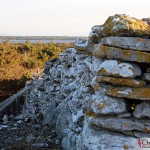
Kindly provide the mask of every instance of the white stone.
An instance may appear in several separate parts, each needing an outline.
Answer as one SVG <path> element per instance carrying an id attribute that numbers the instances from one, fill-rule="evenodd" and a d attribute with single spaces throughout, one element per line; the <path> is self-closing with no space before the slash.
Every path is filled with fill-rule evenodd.
<path id="1" fill-rule="evenodd" d="M 100 68 L 97 73 L 101 75 L 107 75 L 118 76 L 128 78 L 135 78 L 136 76 L 140 76 L 141 74 L 141 70 L 139 66 L 135 64 L 131 63 L 123 63 L 116 60 L 107 60 L 103 62 L 100 66 Z"/>

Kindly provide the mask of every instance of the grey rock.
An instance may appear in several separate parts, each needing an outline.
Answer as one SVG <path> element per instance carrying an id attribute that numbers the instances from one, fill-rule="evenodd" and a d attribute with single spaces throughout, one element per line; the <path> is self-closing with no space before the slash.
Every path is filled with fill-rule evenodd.
<path id="1" fill-rule="evenodd" d="M 131 150 L 133 150 L 138 149 L 137 138 L 129 136 L 125 136 L 125 135 L 119 133 L 115 133 L 107 131 L 99 130 L 95 130 L 91 128 L 89 128 L 88 121 L 89 120 L 87 120 L 84 125 L 82 133 L 78 137 L 76 141 L 77 141 L 77 146 L 79 150 L 124 150 L 125 148 L 126 147 Z"/>
<path id="2" fill-rule="evenodd" d="M 129 49 L 140 51 L 146 51 L 150 52 L 150 39 L 139 38 L 135 37 L 106 37 L 101 39 L 101 44 L 115 47 Z"/>
<path id="3" fill-rule="evenodd" d="M 26 142 L 29 143 L 34 143 L 32 142 L 36 139 L 35 138 L 33 134 L 29 134 L 26 138 Z"/>
<path id="4" fill-rule="evenodd" d="M 144 73 L 142 77 L 143 80 L 150 82 L 150 73 Z"/>
<path id="5" fill-rule="evenodd" d="M 108 60 L 104 61 L 100 66 L 100 68 L 97 72 L 98 75 L 114 76 L 117 76 L 129 78 L 133 78 L 137 76 L 140 76 L 141 74 L 141 70 L 139 66 L 135 64 L 131 63 L 126 63 L 120 62 L 116 60 Z"/>
<path id="6" fill-rule="evenodd" d="M 106 117 L 93 118 L 90 120 L 90 124 L 94 127 L 99 128 L 102 130 L 102 129 L 109 130 L 117 132 L 123 132 L 125 135 L 125 132 L 132 131 L 139 131 L 145 133 L 145 132 L 149 132 L 150 130 L 150 120 L 146 119 L 142 119 L 138 120 L 140 119 L 128 118 L 120 118 L 112 117 L 108 117 L 104 116 Z"/>
<path id="7" fill-rule="evenodd" d="M 127 111 L 126 108 L 126 103 L 124 99 L 122 98 L 116 98 L 107 96 L 101 93 L 96 93 L 98 94 L 94 94 L 92 97 L 92 102 L 91 107 L 92 111 L 98 115 L 112 115 L 119 114 L 123 113 Z"/>
<path id="8" fill-rule="evenodd" d="M 88 47 L 87 40 L 87 39 L 80 37 L 76 39 L 75 44 L 75 48 L 78 50 L 83 51 L 87 50 L 87 45 Z"/>
<path id="9" fill-rule="evenodd" d="M 133 115 L 137 118 L 145 118 L 146 117 L 150 118 L 150 102 L 143 102 L 137 105 L 136 104 L 135 112 L 134 110 Z"/>
<path id="10" fill-rule="evenodd" d="M 5 114 L 2 119 L 5 124 L 8 122 L 8 115 Z"/>

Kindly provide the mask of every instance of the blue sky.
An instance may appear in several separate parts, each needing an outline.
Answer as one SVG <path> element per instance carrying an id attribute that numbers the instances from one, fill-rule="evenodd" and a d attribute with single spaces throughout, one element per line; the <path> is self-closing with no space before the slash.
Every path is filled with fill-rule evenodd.
<path id="1" fill-rule="evenodd" d="M 26 35 L 45 35 L 49 36 L 60 35 L 65 36 L 63 35 L 72 36 L 88 36 L 89 33 L 92 26 L 100 24 L 103 24 L 106 19 L 111 15 L 118 14 L 127 14 L 133 17 L 136 17 L 140 19 L 144 17 L 150 17 L 150 0 L 0 0 L 0 35 L 17 35 L 21 36 Z"/>

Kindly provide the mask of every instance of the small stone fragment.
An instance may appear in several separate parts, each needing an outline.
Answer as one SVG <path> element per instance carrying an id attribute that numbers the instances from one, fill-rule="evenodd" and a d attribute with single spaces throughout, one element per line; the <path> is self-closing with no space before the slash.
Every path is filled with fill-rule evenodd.
<path id="1" fill-rule="evenodd" d="M 80 51 L 84 51 L 87 50 L 88 43 L 86 42 L 88 42 L 87 39 L 80 37 L 76 39 L 75 44 L 75 48 Z"/>
<path id="2" fill-rule="evenodd" d="M 150 73 L 144 73 L 142 77 L 143 80 L 150 82 Z"/>
<path id="3" fill-rule="evenodd" d="M 5 114 L 2 119 L 5 124 L 8 122 L 8 115 Z"/>
<path id="4" fill-rule="evenodd" d="M 150 102 L 143 102 L 137 105 L 136 104 L 135 112 L 134 110 L 133 115 L 137 118 L 142 118 L 146 117 L 150 118 Z"/>

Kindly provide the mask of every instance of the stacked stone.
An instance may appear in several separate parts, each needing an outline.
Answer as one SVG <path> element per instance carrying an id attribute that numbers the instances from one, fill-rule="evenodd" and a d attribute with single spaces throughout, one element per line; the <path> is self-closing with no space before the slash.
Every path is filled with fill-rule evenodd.
<path id="1" fill-rule="evenodd" d="M 108 18 L 108 20 L 101 26 L 94 26 L 91 31 L 89 39 L 83 45 L 76 43 L 76 49 L 84 51 L 88 50 L 93 55 L 103 61 L 100 65 L 99 71 L 97 70 L 95 78 L 93 78 L 92 85 L 95 91 L 96 92 L 92 95 L 92 99 L 91 108 L 93 110 L 86 113 L 90 116 L 89 123 L 91 129 L 103 131 L 111 131 L 117 134 L 122 133 L 123 135 L 135 137 L 139 138 L 144 137 L 150 137 L 150 100 L 150 79 L 149 81 L 150 74 L 149 70 L 150 66 L 150 26 L 140 20 L 124 15 L 116 15 Z M 125 141 L 127 141 L 124 138 L 124 147 L 136 148 L 128 141 L 128 145 Z M 109 133 L 105 133 L 106 137 L 112 138 L 116 139 L 114 135 L 108 132 Z M 98 136 L 103 136 L 103 132 L 102 134 Z M 134 141 L 133 139 L 130 141 Z"/>
<path id="2" fill-rule="evenodd" d="M 43 77 L 33 82 L 31 89 L 26 97 L 26 105 L 23 113 L 37 122 L 56 127 L 56 131 L 62 142 L 63 149 L 68 150 L 72 149 L 85 150 L 119 150 L 128 149 L 133 150 L 138 149 L 138 138 L 145 137 L 150 137 L 150 94 L 149 78 L 150 70 L 150 39 L 150 28 L 148 24 L 137 19 L 124 15 L 116 15 L 108 18 L 108 20 L 101 26 L 95 26 L 93 27 L 88 40 L 79 38 L 75 45 L 76 49 L 71 48 L 60 54 L 60 58 L 51 60 L 45 64 Z"/>

